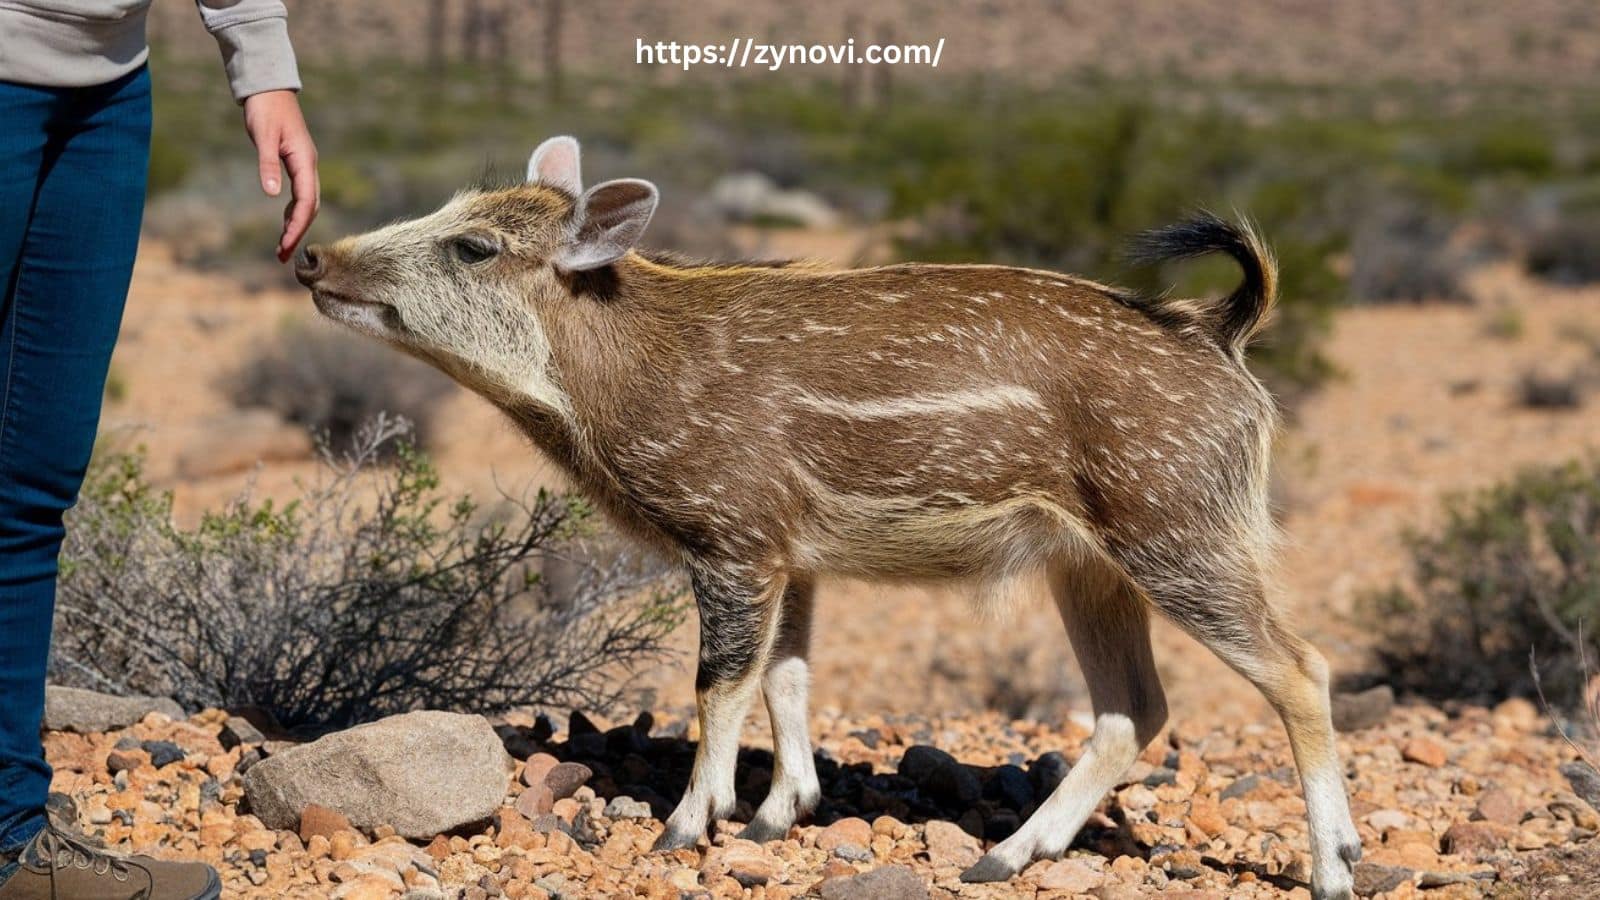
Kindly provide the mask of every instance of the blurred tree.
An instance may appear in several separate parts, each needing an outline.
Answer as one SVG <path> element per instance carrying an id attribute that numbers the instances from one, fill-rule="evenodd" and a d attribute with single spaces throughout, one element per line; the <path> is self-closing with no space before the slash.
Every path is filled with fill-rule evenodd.
<path id="1" fill-rule="evenodd" d="M 846 109 L 857 109 L 861 103 L 862 75 L 860 67 L 855 65 L 844 66 L 841 76 L 841 87 L 842 103 Z M 857 13 L 851 12 L 846 14 L 844 21 L 844 40 L 851 40 L 861 31 L 861 19 Z"/>
<path id="2" fill-rule="evenodd" d="M 480 59 L 481 40 L 483 36 L 484 12 L 482 0 L 466 0 L 464 13 L 461 24 L 462 58 L 469 63 L 477 63 Z"/>
<path id="3" fill-rule="evenodd" d="M 429 0 L 429 20 L 427 40 L 428 66 L 436 73 L 441 72 L 445 66 L 447 53 L 445 39 L 448 16 L 449 0 Z"/>
<path id="4" fill-rule="evenodd" d="M 875 103 L 881 109 L 887 109 L 891 106 L 893 89 L 892 66 L 881 63 L 872 67 L 875 83 Z M 895 33 L 892 23 L 882 23 L 877 31 L 876 42 L 880 47 L 886 47 L 894 43 Z"/>
<path id="5" fill-rule="evenodd" d="M 552 103 L 560 101 L 563 93 L 562 28 L 565 11 L 565 0 L 545 0 L 544 41 L 544 79 L 548 98 Z"/>

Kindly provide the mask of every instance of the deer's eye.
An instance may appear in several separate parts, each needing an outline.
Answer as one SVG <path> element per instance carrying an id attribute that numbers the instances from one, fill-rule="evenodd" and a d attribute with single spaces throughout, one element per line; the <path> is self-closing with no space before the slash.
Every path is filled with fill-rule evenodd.
<path id="1" fill-rule="evenodd" d="M 502 251 L 499 243 L 489 237 L 482 235 L 462 235 L 451 240 L 450 248 L 455 257 L 463 263 L 470 265 L 484 262 L 498 255 Z"/>

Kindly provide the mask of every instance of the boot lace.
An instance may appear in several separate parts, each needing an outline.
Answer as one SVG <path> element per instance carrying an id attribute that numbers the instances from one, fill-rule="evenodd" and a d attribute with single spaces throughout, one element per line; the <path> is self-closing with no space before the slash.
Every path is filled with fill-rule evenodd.
<path id="1" fill-rule="evenodd" d="M 120 882 L 128 882 L 130 874 L 130 866 L 136 865 L 90 844 L 83 839 L 58 828 L 53 823 L 47 824 L 36 840 L 35 849 L 41 863 L 49 862 L 52 876 L 52 896 L 54 896 L 54 875 L 56 871 L 72 868 L 88 869 L 100 876 L 108 875 Z M 145 892 L 141 890 L 139 896 L 143 896 Z"/>

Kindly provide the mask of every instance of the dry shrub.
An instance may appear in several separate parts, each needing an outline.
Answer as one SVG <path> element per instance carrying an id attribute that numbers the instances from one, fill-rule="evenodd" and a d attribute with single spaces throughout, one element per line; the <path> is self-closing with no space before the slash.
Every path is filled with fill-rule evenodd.
<path id="1" fill-rule="evenodd" d="M 1357 302 L 1371 303 L 1444 301 L 1465 302 L 1471 299 L 1463 279 L 1473 263 L 1470 254 L 1454 242 L 1458 221 L 1419 204 L 1393 201 L 1380 207 L 1354 230 L 1350 251 L 1349 295 Z"/>
<path id="2" fill-rule="evenodd" d="M 1516 385 L 1516 398 L 1519 405 L 1530 409 L 1553 410 L 1575 410 L 1583 405 L 1588 379 L 1586 372 L 1581 369 L 1572 370 L 1563 375 L 1557 375 L 1530 369 L 1522 373 Z"/>
<path id="3" fill-rule="evenodd" d="M 1396 686 L 1433 699 L 1493 700 L 1534 694 L 1536 688 L 1527 664 L 1530 651 L 1537 654 L 1544 680 L 1561 699 L 1579 697 L 1584 688 L 1584 662 L 1598 653 L 1592 630 L 1586 634 L 1581 623 L 1600 621 L 1600 459 L 1526 471 L 1506 483 L 1447 501 L 1445 524 L 1434 534 L 1407 536 L 1413 560 L 1410 581 L 1370 599 L 1367 611 L 1383 628 L 1376 652 L 1384 668 L 1383 676 Z"/>
<path id="4" fill-rule="evenodd" d="M 285 507 L 244 498 L 187 530 L 172 524 L 170 494 L 157 493 L 143 477 L 137 456 L 120 456 L 97 464 L 71 517 L 62 559 L 53 675 L 60 682 L 115 692 L 172 696 L 187 708 L 251 706 L 268 711 L 289 729 L 315 733 L 418 708 L 488 712 L 529 705 L 570 705 L 603 710 L 620 698 L 628 674 L 667 655 L 662 642 L 682 617 L 682 593 L 663 564 L 619 554 L 568 574 L 564 595 L 551 596 L 538 572 L 584 534 L 590 513 L 580 500 L 545 493 L 508 501 L 498 515 L 483 515 L 469 497 L 444 497 L 429 461 L 405 442 L 405 424 L 382 416 L 359 431 L 352 449 L 339 455 L 324 450 L 325 474 Z M 393 446 L 393 466 L 375 464 Z"/>
<path id="5" fill-rule="evenodd" d="M 1530 272 L 1540 277 L 1565 284 L 1585 284 L 1600 281 L 1600 210 L 1586 209 L 1566 212 L 1558 218 L 1535 225 L 1527 234 L 1526 265 Z"/>

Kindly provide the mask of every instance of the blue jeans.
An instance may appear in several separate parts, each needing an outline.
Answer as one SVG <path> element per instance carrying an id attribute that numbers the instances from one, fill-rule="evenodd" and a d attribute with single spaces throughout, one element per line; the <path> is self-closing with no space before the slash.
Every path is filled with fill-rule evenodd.
<path id="1" fill-rule="evenodd" d="M 109 361 L 119 328 L 137 245 L 147 177 L 151 110 L 148 72 L 143 68 L 111 83 L 87 88 L 56 89 L 0 82 L 0 320 L 0 851 L 27 841 L 42 825 L 51 771 L 44 758 L 40 735 L 63 513 L 75 502 L 94 444 Z"/>

